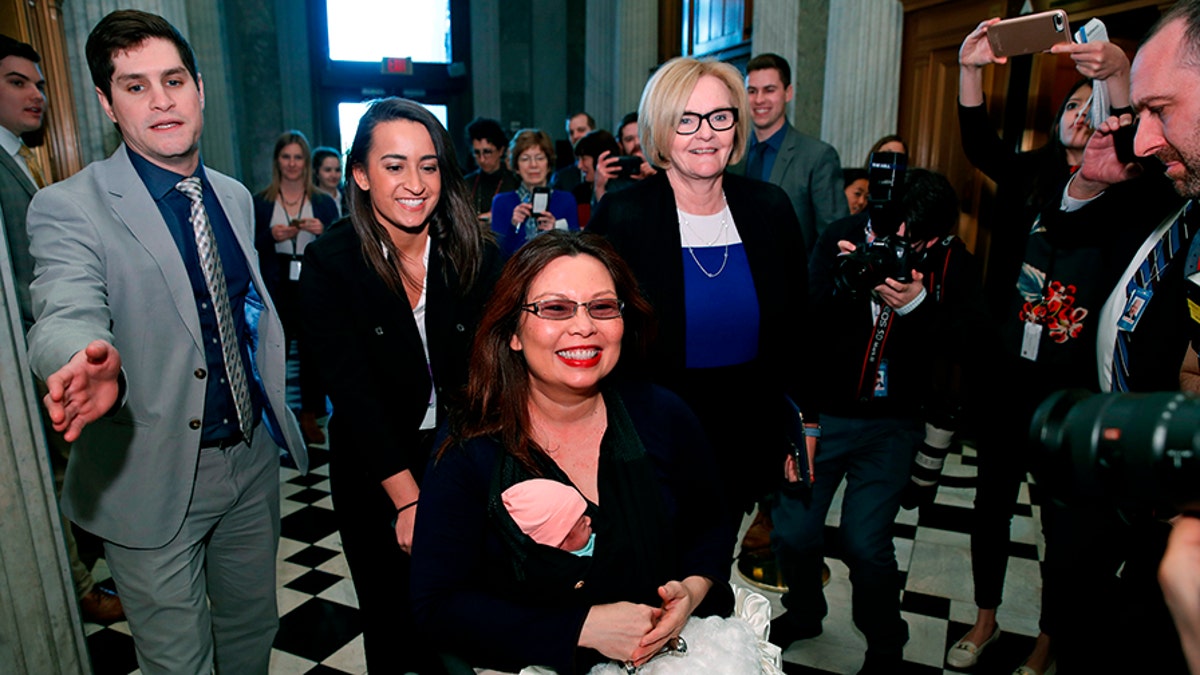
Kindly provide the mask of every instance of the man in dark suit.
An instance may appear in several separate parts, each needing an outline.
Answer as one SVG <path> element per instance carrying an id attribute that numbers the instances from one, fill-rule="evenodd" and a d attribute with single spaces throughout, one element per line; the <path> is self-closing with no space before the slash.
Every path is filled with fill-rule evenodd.
<path id="1" fill-rule="evenodd" d="M 46 101 L 43 78 L 39 67 L 40 57 L 30 45 L 0 34 L 0 223 L 6 235 L 23 329 L 26 333 L 33 324 L 34 316 L 29 290 L 33 275 L 33 259 L 29 252 L 29 240 L 26 228 L 26 212 L 34 193 L 48 181 L 49 176 L 23 141 L 23 135 L 36 133 L 42 126 Z M 73 580 L 83 619 L 94 622 L 106 623 L 123 619 L 124 615 L 119 598 L 111 590 L 96 585 L 89 566 L 81 560 L 77 544 L 69 523 L 64 519 L 64 534 Z M 58 492 L 61 492 L 63 475 L 70 446 L 58 434 L 48 433 L 47 439 Z"/>
<path id="2" fill-rule="evenodd" d="M 0 208 L 13 265 L 19 306 L 23 327 L 27 331 L 33 323 L 32 305 L 29 298 L 29 285 L 33 277 L 33 261 L 29 254 L 29 241 L 25 226 L 25 216 L 29 203 L 37 189 L 45 184 L 46 178 L 34 155 L 22 140 L 22 136 L 41 129 L 46 101 L 44 90 L 45 82 L 39 67 L 40 57 L 31 46 L 0 34 L 0 151 Z"/>
<path id="3" fill-rule="evenodd" d="M 800 133 L 786 120 L 786 106 L 795 96 L 790 80 L 791 70 L 787 61 L 777 54 L 765 53 L 752 58 L 748 64 L 746 81 L 754 131 L 746 158 L 731 169 L 737 173 L 779 185 L 788 194 L 801 226 L 807 255 L 811 254 L 818 236 L 833 222 L 849 216 L 848 206 L 844 195 L 840 161 L 837 151 L 827 143 Z"/>
<path id="4" fill-rule="evenodd" d="M 257 268 L 251 196 L 239 182 L 202 166 L 199 154 L 205 93 L 190 46 L 177 30 L 158 15 L 123 9 L 104 17 L 87 39 L 86 55 L 99 101 L 124 141 L 111 157 L 37 193 L 28 212 L 30 249 L 36 262 L 31 294 L 37 318 L 29 335 L 31 364 L 49 388 L 44 400 L 55 429 L 74 442 L 61 501 L 67 517 L 104 540 L 105 555 L 124 603 L 142 673 L 266 673 L 278 619 L 275 598 L 275 558 L 279 534 L 279 446 L 287 448 L 301 471 L 307 469 L 307 456 L 298 425 L 286 405 L 283 331 Z"/>

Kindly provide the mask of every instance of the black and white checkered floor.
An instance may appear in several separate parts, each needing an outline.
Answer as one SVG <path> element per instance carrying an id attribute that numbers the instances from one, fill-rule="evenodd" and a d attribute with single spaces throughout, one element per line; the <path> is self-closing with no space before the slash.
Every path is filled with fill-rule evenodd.
<path id="1" fill-rule="evenodd" d="M 290 469 L 281 469 L 282 531 L 277 567 L 278 598 L 281 624 L 271 662 L 271 674 L 365 673 L 357 603 L 334 523 L 328 483 L 328 452 L 319 448 L 312 451 L 312 470 L 305 477 Z M 902 511 L 895 524 L 895 543 L 904 586 L 902 609 L 912 635 L 904 653 L 912 674 L 955 673 L 944 667 L 944 656 L 949 646 L 966 632 L 975 615 L 971 585 L 968 522 L 973 497 L 974 453 L 969 449 L 949 456 L 936 503 L 918 511 Z M 1005 632 L 973 672 L 981 675 L 1010 674 L 1031 651 L 1040 607 L 1040 577 L 1037 560 L 1042 543 L 1036 509 L 1030 507 L 1028 485 L 1022 487 L 1020 511 L 1014 521 L 1004 601 L 998 619 Z M 832 579 L 826 590 L 830 608 L 821 637 L 796 643 L 785 654 L 785 672 L 816 675 L 857 672 L 865 650 L 864 638 L 851 626 L 848 571 L 838 558 L 836 530 L 840 505 L 840 494 L 830 513 L 827 532 Z M 138 673 L 127 623 L 107 625 L 84 624 L 96 675 Z M 99 580 L 108 576 L 102 560 L 95 571 Z M 779 612 L 778 595 L 767 593 Z"/>

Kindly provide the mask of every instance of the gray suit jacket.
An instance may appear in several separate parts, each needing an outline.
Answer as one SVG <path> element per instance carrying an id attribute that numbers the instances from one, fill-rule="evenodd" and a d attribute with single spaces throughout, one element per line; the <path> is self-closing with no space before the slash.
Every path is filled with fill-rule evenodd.
<path id="1" fill-rule="evenodd" d="M 838 153 L 831 145 L 803 134 L 787 123 L 785 137 L 772 169 L 769 182 L 781 187 L 789 197 L 801 227 L 807 255 L 811 254 L 819 235 L 833 222 L 849 216 Z M 731 171 L 743 176 L 747 160 L 743 158 Z"/>
<path id="2" fill-rule="evenodd" d="M 75 176 L 37 192 L 26 218 L 36 265 L 32 296 L 37 320 L 29 335 L 30 358 L 36 374 L 44 380 L 95 338 L 110 341 L 120 353 L 127 386 L 120 408 L 87 426 L 73 446 L 62 495 L 63 512 L 86 529 L 125 547 L 154 548 L 170 542 L 182 525 L 194 487 L 204 409 L 206 364 L 198 313 L 185 265 L 160 213 L 122 146 L 108 159 L 91 164 Z M 307 454 L 297 423 L 285 404 L 285 337 L 264 286 L 254 248 L 252 201 L 246 188 L 230 177 L 205 169 L 248 262 L 255 289 L 264 302 L 256 322 L 250 319 L 258 304 L 247 298 L 247 325 L 258 329 L 253 363 L 262 386 L 265 416 L 274 415 L 286 445 L 302 472 L 307 466 Z M 253 445 L 270 444 L 265 423 L 258 426 Z"/>
<path id="3" fill-rule="evenodd" d="M 16 282 L 16 293 L 24 330 L 28 332 L 33 322 L 32 305 L 29 290 L 33 277 L 33 260 L 29 252 L 29 239 L 26 227 L 26 214 L 29 204 L 37 189 L 12 156 L 0 150 L 0 205 Z"/>

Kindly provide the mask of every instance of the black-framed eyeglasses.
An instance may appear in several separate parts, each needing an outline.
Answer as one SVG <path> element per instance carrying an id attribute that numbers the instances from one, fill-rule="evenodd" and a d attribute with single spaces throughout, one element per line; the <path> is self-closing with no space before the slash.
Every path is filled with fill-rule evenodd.
<path id="1" fill-rule="evenodd" d="M 520 308 L 544 319 L 558 321 L 567 320 L 575 317 L 580 306 L 585 307 L 588 314 L 594 320 L 609 320 L 621 317 L 625 303 L 615 298 L 600 298 L 583 303 L 562 299 L 550 299 L 521 305 Z"/>
<path id="2" fill-rule="evenodd" d="M 707 120 L 710 127 L 713 131 L 719 132 L 728 130 L 734 127 L 738 120 L 738 110 L 734 108 L 719 108 L 704 114 L 692 112 L 684 112 L 681 116 L 676 131 L 678 135 L 689 135 L 694 134 L 700 129 L 702 121 Z"/>

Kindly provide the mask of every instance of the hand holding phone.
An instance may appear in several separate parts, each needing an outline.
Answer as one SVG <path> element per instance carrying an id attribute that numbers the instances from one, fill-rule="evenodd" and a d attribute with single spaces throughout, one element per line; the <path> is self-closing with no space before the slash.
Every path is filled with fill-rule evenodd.
<path id="1" fill-rule="evenodd" d="M 532 211 L 535 215 L 545 213 L 548 208 L 550 193 L 550 189 L 546 187 L 534 187 L 531 202 Z"/>
<path id="2" fill-rule="evenodd" d="M 1002 20 L 988 27 L 987 34 L 988 41 L 995 56 L 1004 57 L 1023 55 L 1046 51 L 1056 44 L 1071 42 L 1071 33 L 1067 13 L 1060 9 Z"/>

